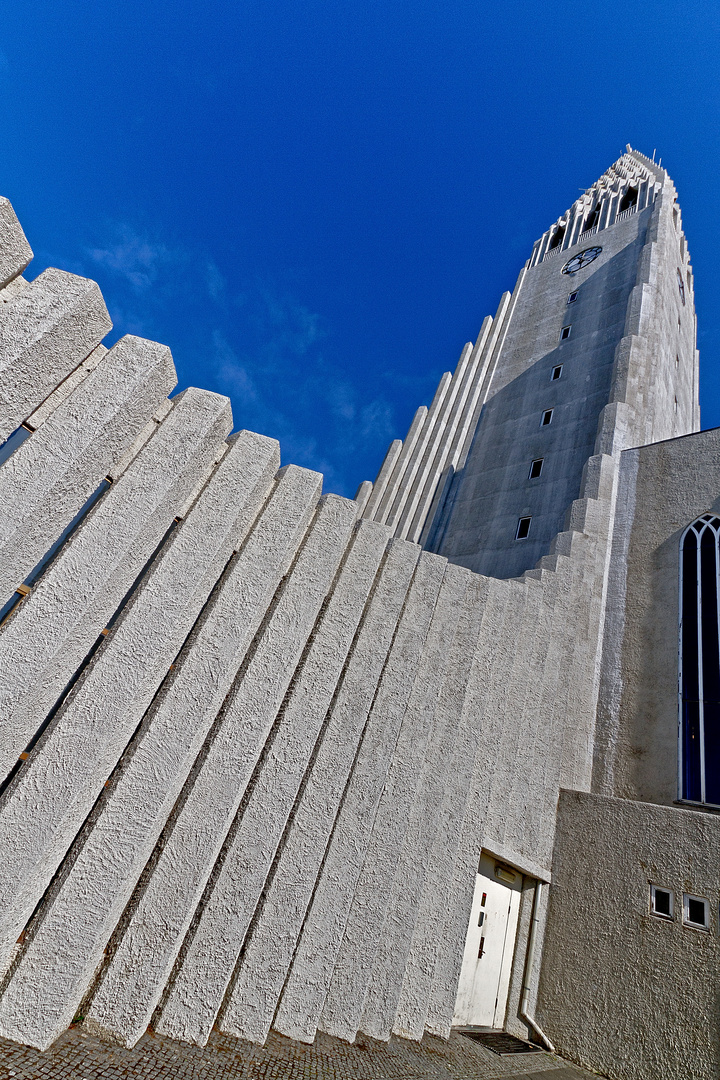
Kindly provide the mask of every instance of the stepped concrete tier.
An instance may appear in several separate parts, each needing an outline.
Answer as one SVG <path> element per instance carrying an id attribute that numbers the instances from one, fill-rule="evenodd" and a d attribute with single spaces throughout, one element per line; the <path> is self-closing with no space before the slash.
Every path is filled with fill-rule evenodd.
<path id="1" fill-rule="evenodd" d="M 697 1017 L 716 1016 L 720 825 L 712 799 L 715 729 L 709 696 L 702 728 L 680 725 L 685 748 L 677 787 L 679 544 L 693 520 L 720 537 L 720 450 L 717 432 L 700 433 L 692 276 L 674 186 L 662 167 L 629 149 L 536 243 L 516 283 L 415 417 L 405 440 L 393 441 L 375 483 L 363 482 L 354 501 L 323 494 L 320 474 L 281 462 L 277 442 L 234 427 L 228 399 L 193 387 L 168 400 L 177 380 L 169 348 L 131 335 L 105 349 L 110 320 L 96 284 L 55 269 L 26 280 L 31 251 L 7 199 L 0 204 L 0 711 L 0 1038 L 44 1052 L 81 1017 L 89 1046 L 135 1047 L 151 1032 L 199 1048 L 218 1041 L 447 1040 L 453 1027 L 492 1027 L 536 1040 L 612 1077 L 652 1079 L 716 1076 L 720 1050 Z M 700 796 L 688 787 L 687 746 L 702 740 Z M 702 653 L 706 682 L 720 644 L 702 622 Z"/>

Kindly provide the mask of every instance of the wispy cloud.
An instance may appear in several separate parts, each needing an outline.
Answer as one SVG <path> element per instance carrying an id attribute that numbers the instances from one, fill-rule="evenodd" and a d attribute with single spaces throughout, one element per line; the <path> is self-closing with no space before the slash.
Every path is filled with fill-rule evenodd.
<path id="1" fill-rule="evenodd" d="M 90 266 L 77 271 L 97 274 L 106 292 L 117 335 L 128 332 L 164 341 L 171 346 L 178 367 L 179 387 L 193 384 L 223 393 L 231 399 L 236 428 L 247 427 L 281 440 L 283 460 L 324 472 L 327 490 L 350 492 L 357 484 L 358 460 L 370 440 L 393 438 L 393 410 L 376 392 L 369 403 L 363 392 L 369 388 L 343 368 L 340 339 L 325 322 L 322 313 L 309 307 L 292 289 L 268 279 L 243 280 L 236 268 L 221 268 L 211 254 L 191 250 L 123 222 L 108 224 L 103 242 L 85 248 L 84 255 Z"/>
<path id="2" fill-rule="evenodd" d="M 162 243 L 154 242 L 148 238 L 140 235 L 126 224 L 118 224 L 112 227 L 113 236 L 110 243 L 105 247 L 88 249 L 87 253 L 93 262 L 121 277 L 138 293 L 147 292 L 155 285 L 162 270 L 169 265 L 178 261 L 178 253 Z"/>

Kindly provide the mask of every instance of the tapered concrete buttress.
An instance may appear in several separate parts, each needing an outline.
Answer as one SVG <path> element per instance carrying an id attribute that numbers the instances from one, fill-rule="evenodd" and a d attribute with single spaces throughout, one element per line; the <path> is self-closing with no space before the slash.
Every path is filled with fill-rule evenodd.
<path id="1" fill-rule="evenodd" d="M 506 620 L 512 618 L 518 600 L 522 601 L 526 590 L 518 591 L 513 584 L 491 579 L 486 580 L 487 593 L 483 616 L 483 633 L 473 658 L 449 783 L 443 795 L 436 835 L 427 857 L 427 868 L 401 984 L 393 1032 L 407 1038 L 421 1039 L 424 1032 L 427 1009 L 432 989 L 437 956 L 445 948 L 444 925 L 447 916 L 448 890 L 452 876 L 458 836 L 473 775 L 481 729 L 486 717 L 486 698 L 492 688 L 496 674 L 494 662 L 495 644 L 502 633 Z M 491 712 L 487 722 L 491 725 L 499 721 Z"/>
<path id="2" fill-rule="evenodd" d="M 334 496 L 325 497 L 250 660 L 225 704 L 216 729 L 152 873 L 88 1011 L 87 1019 L 111 1032 L 126 1045 L 134 1045 L 147 1028 L 246 789 L 346 547 L 357 509 L 353 502 Z"/>
<path id="3" fill-rule="evenodd" d="M 365 521 L 359 525 L 331 595 L 282 710 L 266 756 L 225 852 L 210 893 L 205 899 L 154 1028 L 160 1033 L 202 1044 L 206 1042 L 219 1009 L 301 785 L 343 670 L 391 532 L 389 528 Z"/>
<path id="4" fill-rule="evenodd" d="M 543 588 L 537 581 L 518 579 L 509 582 L 510 588 L 507 598 L 510 609 L 503 623 L 503 633 L 495 640 L 490 660 L 492 673 L 479 715 L 480 728 L 472 779 L 468 786 L 450 871 L 445 877 L 443 898 L 436 912 L 438 946 L 425 1018 L 425 1030 L 444 1038 L 449 1036 L 455 1002 L 464 942 L 467 930 L 477 867 L 493 793 L 497 788 L 496 775 L 500 761 L 494 748 L 514 738 L 518 720 L 513 710 L 513 697 L 517 683 L 516 672 L 525 673 L 536 631 L 537 613 L 542 604 Z M 532 627 L 532 632 L 525 633 L 525 627 Z"/>
<path id="5" fill-rule="evenodd" d="M 284 840 L 274 874 L 268 886 L 227 995 L 228 1005 L 217 1021 L 222 1029 L 262 1042 L 267 1035 L 338 810 L 397 627 L 420 552 L 416 546 L 401 542 L 392 542 L 336 694 L 324 733 Z"/>
<path id="6" fill-rule="evenodd" d="M 8 828 L 7 856 L 0 874 L 0 894 L 3 899 L 0 926 L 0 966 L 4 968 L 17 938 L 57 866 L 165 676 L 233 550 L 242 539 L 270 485 L 280 457 L 276 442 L 242 432 L 199 501 L 152 567 L 148 577 L 90 665 L 78 689 L 61 708 L 55 726 L 38 745 L 0 805 L 0 829 Z M 212 514 L 216 527 L 207 531 L 207 514 Z M 39 801 L 36 794 L 39 787 L 43 794 Z"/>
<path id="7" fill-rule="evenodd" d="M 444 795 L 458 783 L 455 758 L 459 748 L 467 754 L 466 732 L 468 720 L 465 698 L 485 609 L 486 580 L 469 575 L 466 599 L 462 608 L 439 695 L 432 738 L 425 756 L 415 802 L 398 856 L 389 892 L 386 913 L 369 975 L 359 1029 L 374 1038 L 388 1041 L 392 1031 L 422 891 L 429 869 L 432 848 L 439 829 Z"/>
<path id="8" fill-rule="evenodd" d="M 0 776 L 7 776 L 99 636 L 190 495 L 198 479 L 207 474 L 232 424 L 228 399 L 206 392 L 188 389 L 184 393 L 144 450 L 97 504 L 19 608 L 0 630 Z"/>
<path id="9" fill-rule="evenodd" d="M 231 566 L 191 645 L 181 656 L 166 691 L 151 710 L 116 778 L 80 841 L 72 866 L 48 902 L 35 932 L 0 1003 L 0 1033 L 44 1049 L 70 1022 L 100 961 L 108 939 L 161 832 L 282 577 L 286 573 L 310 521 L 320 493 L 321 477 L 316 473 L 290 466 L 282 470 L 277 488 L 244 547 Z M 84 806 L 82 817 L 91 809 L 91 800 Z M 88 910 L 87 895 L 93 895 L 93 906 Z"/>
<path id="10" fill-rule="evenodd" d="M 0 377 L 2 384 L 0 403 L 0 440 L 5 440 L 20 423 L 36 409 L 50 392 L 84 360 L 113 327 L 97 283 L 56 269 L 48 269 L 13 298 L 0 312 Z"/>
<path id="11" fill-rule="evenodd" d="M 177 382 L 169 348 L 140 338 L 125 336 L 109 351 L 100 364 L 0 468 L 0 598 L 7 597 L 35 566 L 132 443 Z"/>
<path id="12" fill-rule="evenodd" d="M 342 885 L 345 902 L 338 902 L 340 893 L 336 889 L 329 931 L 320 912 L 328 912 L 328 890 L 337 888 L 333 866 L 337 856 L 332 847 L 300 940 L 274 1022 L 274 1029 L 303 1041 L 313 1041 L 317 1028 L 352 1041 L 357 1031 L 369 973 L 387 905 L 390 882 L 411 812 L 414 796 L 432 729 L 439 691 L 470 574 L 459 567 L 447 566 L 404 712 L 370 830 L 364 820 L 366 846 L 363 854 L 361 833 L 357 838 L 360 857 L 355 883 L 349 873 Z"/>
<path id="13" fill-rule="evenodd" d="M 33 253 L 11 204 L 7 198 L 0 197 L 0 288 L 4 288 L 7 284 L 23 272 L 32 259 Z"/>

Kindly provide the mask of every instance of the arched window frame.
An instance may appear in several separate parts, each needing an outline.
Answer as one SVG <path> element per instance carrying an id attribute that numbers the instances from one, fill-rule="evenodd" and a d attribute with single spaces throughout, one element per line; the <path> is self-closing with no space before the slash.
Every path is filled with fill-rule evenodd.
<path id="1" fill-rule="evenodd" d="M 720 517 L 709 512 L 700 516 L 688 525 L 681 535 L 679 549 L 678 759 L 678 793 L 681 800 L 716 806 L 720 803 Z M 688 541 L 691 535 L 694 539 L 690 548 Z"/>

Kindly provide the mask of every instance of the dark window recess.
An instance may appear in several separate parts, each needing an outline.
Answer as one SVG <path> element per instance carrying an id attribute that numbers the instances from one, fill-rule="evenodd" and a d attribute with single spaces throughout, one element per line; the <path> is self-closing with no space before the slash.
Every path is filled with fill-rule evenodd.
<path id="1" fill-rule="evenodd" d="M 531 463 L 528 479 L 535 479 L 541 476 L 544 459 L 540 458 L 541 459 L 534 459 Z"/>
<path id="2" fill-rule="evenodd" d="M 698 928 L 708 928 L 708 902 L 703 898 L 686 895 L 684 898 L 684 921 Z"/>
<path id="3" fill-rule="evenodd" d="M 560 334 L 560 340 L 565 340 L 569 338 L 571 329 L 570 325 L 565 325 L 567 326 L 562 327 Z"/>
<path id="4" fill-rule="evenodd" d="M 554 409 L 550 409 L 543 412 L 541 422 L 541 426 L 547 426 L 551 423 L 553 415 Z"/>
<path id="5" fill-rule="evenodd" d="M 524 539 L 528 537 L 530 529 L 531 517 L 521 517 L 518 522 L 517 526 L 515 539 L 518 540 Z"/>
<path id="6" fill-rule="evenodd" d="M 11 434 L 0 447 L 0 464 L 4 463 L 27 438 L 33 433 L 33 429 L 28 427 L 23 424 L 12 432 Z"/>
<path id="7" fill-rule="evenodd" d="M 551 374 L 551 381 L 555 381 L 559 379 L 562 373 L 563 365 L 558 365 L 553 368 Z"/>
<path id="8" fill-rule="evenodd" d="M 482 936 L 480 940 L 479 948 L 478 953 L 478 959 L 482 958 L 484 951 L 484 936 Z"/>
<path id="9" fill-rule="evenodd" d="M 548 248 L 548 250 L 552 250 L 560 246 L 564 238 L 565 232 L 565 227 L 563 226 L 558 228 L 551 238 Z"/>
<path id="10" fill-rule="evenodd" d="M 656 886 L 651 886 L 650 910 L 652 914 L 664 918 L 673 919 L 673 896 L 670 890 L 663 889 Z"/>
<path id="11" fill-rule="evenodd" d="M 22 601 L 48 567 L 64 544 L 76 530 L 90 511 L 100 498 L 111 485 L 111 481 L 106 478 L 90 496 L 60 535 L 10 598 L 0 609 L 0 625 Z"/>
<path id="12" fill-rule="evenodd" d="M 629 209 L 637 204 L 638 194 L 638 189 L 634 187 L 629 187 L 626 191 L 621 200 L 618 209 L 618 213 L 621 213 Z"/>
<path id="13" fill-rule="evenodd" d="M 590 213 L 584 223 L 583 232 L 595 227 L 599 221 L 601 209 L 600 203 L 598 203 Z"/>
<path id="14" fill-rule="evenodd" d="M 482 927 L 484 921 L 484 917 L 485 913 L 481 911 L 479 915 L 478 924 L 479 927 Z"/>
<path id="15" fill-rule="evenodd" d="M 481 902 L 481 906 L 485 906 L 487 897 L 487 893 L 483 893 L 482 896 Z"/>
<path id="16" fill-rule="evenodd" d="M 677 267 L 677 279 L 679 291 L 681 299 L 682 304 L 684 307 L 686 303 L 685 292 L 685 287 L 681 270 Z"/>
<path id="17" fill-rule="evenodd" d="M 567 300 L 567 305 L 574 303 L 577 299 L 580 291 L 575 291 L 570 293 Z"/>

